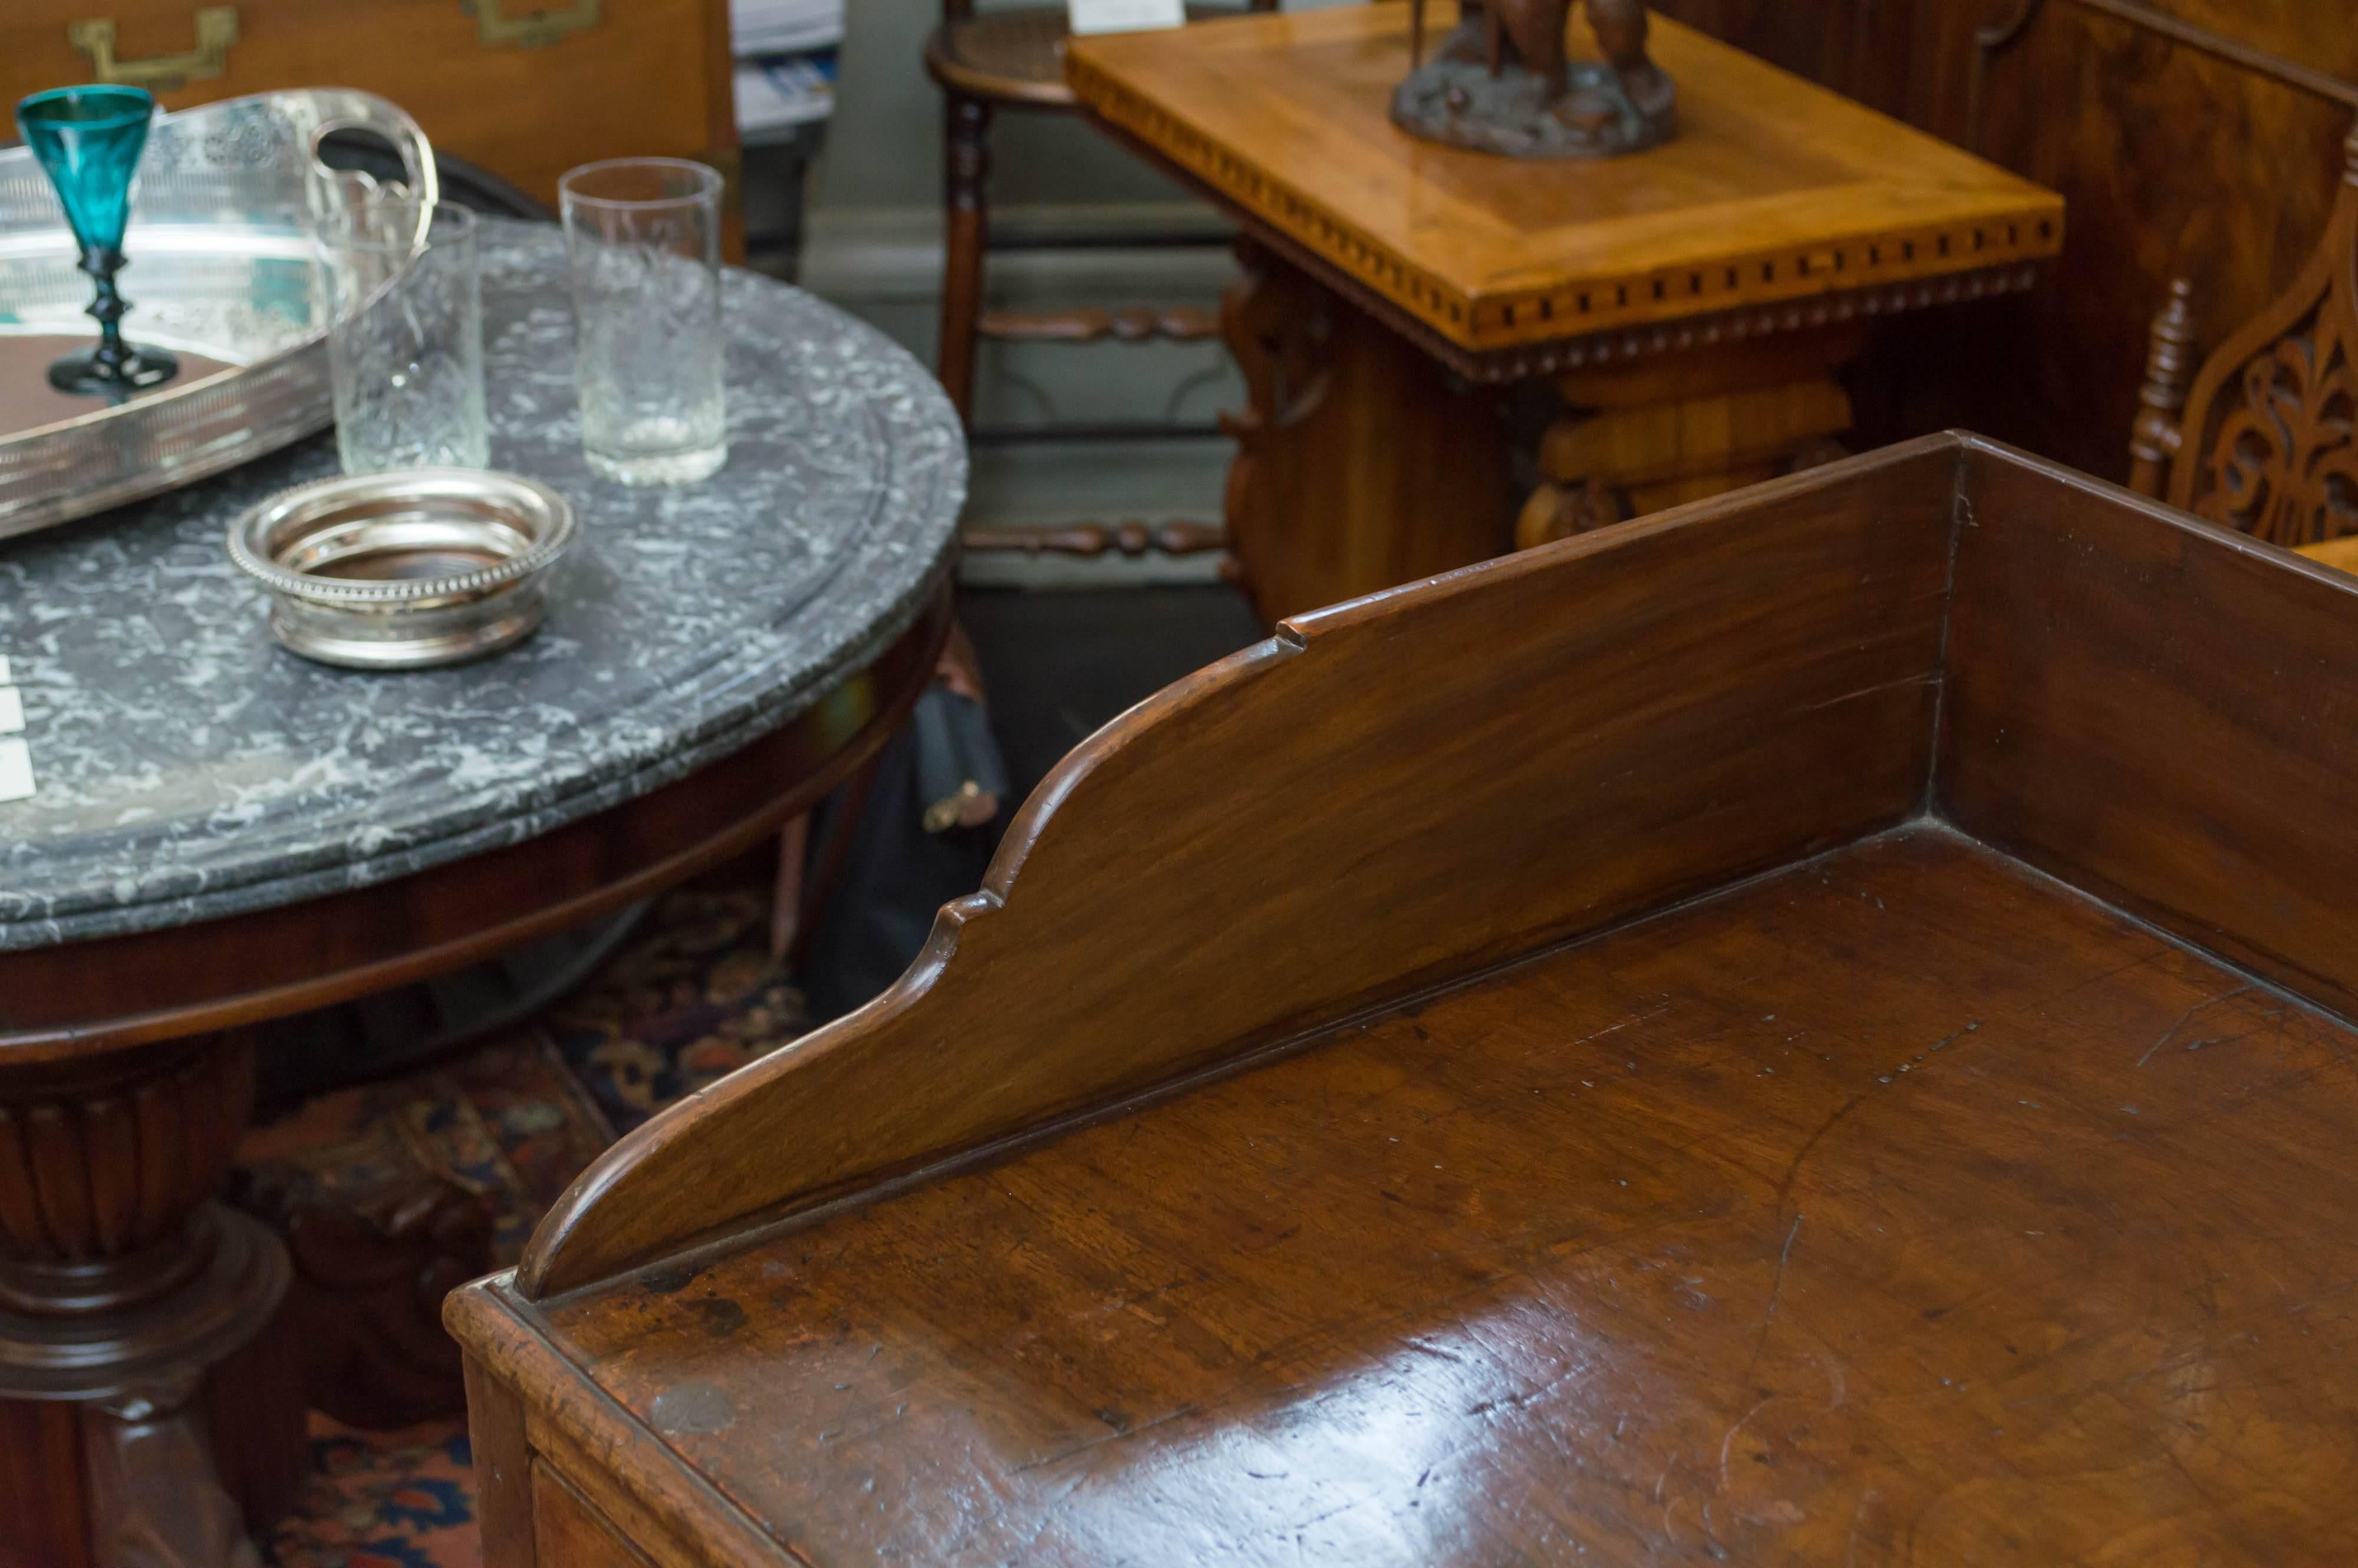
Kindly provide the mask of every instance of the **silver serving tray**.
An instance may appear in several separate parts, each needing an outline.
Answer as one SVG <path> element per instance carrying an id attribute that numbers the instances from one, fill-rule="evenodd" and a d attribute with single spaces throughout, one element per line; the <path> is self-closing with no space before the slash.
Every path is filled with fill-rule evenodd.
<path id="1" fill-rule="evenodd" d="M 353 90 L 313 89 L 238 98 L 157 117 L 142 161 L 124 245 L 125 336 L 175 351 L 184 368 L 171 383 L 112 407 L 51 392 L 45 378 L 49 360 L 96 335 L 85 310 L 92 292 L 53 189 L 26 148 L 0 149 L 0 540 L 81 517 L 214 474 L 326 427 L 332 416 L 325 340 L 330 290 L 311 238 L 325 217 L 374 188 L 366 176 L 331 171 L 316 156 L 322 137 L 346 128 L 376 134 L 396 149 L 411 189 L 431 199 L 438 191 L 429 144 L 415 122 L 391 103 Z"/>

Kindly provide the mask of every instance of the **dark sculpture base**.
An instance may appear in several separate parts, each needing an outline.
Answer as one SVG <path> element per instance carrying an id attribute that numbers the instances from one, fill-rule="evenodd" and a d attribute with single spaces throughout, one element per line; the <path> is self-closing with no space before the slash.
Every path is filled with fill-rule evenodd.
<path id="1" fill-rule="evenodd" d="M 118 398 L 161 384 L 179 373 L 178 358 L 166 351 L 151 347 L 125 344 L 120 359 L 111 361 L 103 354 L 103 344 L 95 345 L 61 356 L 48 367 L 49 383 L 58 391 L 76 395 Z"/>
<path id="2" fill-rule="evenodd" d="M 1666 142 L 1675 131 L 1675 94 L 1668 79 L 1649 62 L 1642 66 L 1643 79 L 1628 86 L 1608 65 L 1578 61 L 1568 67 L 1566 91 L 1552 102 L 1547 81 L 1512 59 L 1496 78 L 1489 72 L 1480 35 L 1461 27 L 1433 58 L 1404 80 L 1394 94 L 1390 116 L 1401 128 L 1422 139 L 1511 157 L 1539 158 L 1614 157 L 1643 150 Z"/>

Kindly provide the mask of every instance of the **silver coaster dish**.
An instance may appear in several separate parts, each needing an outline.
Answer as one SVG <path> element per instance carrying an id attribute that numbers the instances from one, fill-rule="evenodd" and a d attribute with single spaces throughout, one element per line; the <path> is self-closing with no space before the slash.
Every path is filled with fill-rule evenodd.
<path id="1" fill-rule="evenodd" d="M 321 144 L 341 131 L 387 143 L 399 157 L 407 188 L 430 200 L 438 189 L 431 148 L 413 120 L 395 104 L 354 90 L 311 89 L 232 99 L 157 117 L 132 195 L 122 287 L 130 303 L 125 332 L 179 357 L 178 376 L 113 406 L 53 391 L 45 366 L 59 353 L 95 340 L 87 309 L 92 292 L 54 190 L 27 148 L 0 148 L 0 540 L 97 513 L 214 474 L 327 427 L 332 417 L 327 349 L 330 287 L 312 238 L 319 226 L 371 194 L 374 180 L 321 162 Z"/>
<path id="2" fill-rule="evenodd" d="M 308 659 L 346 667 L 381 670 L 433 667 L 481 657 L 520 642 L 541 623 L 545 577 L 576 537 L 575 516 L 566 499 L 538 481 L 505 472 L 455 469 L 421 469 L 323 480 L 283 492 L 243 514 L 230 529 L 227 546 L 233 562 L 270 591 L 270 632 L 284 646 Z"/>

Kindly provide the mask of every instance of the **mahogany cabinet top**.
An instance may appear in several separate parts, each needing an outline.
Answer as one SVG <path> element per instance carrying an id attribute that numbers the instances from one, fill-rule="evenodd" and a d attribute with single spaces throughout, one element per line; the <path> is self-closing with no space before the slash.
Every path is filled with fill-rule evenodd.
<path id="1" fill-rule="evenodd" d="M 2057 194 L 1673 22 L 1654 18 L 1650 49 L 1679 90 L 1679 135 L 1666 146 L 1623 158 L 1547 162 L 1500 157 L 1420 142 L 1389 124 L 1389 98 L 1409 66 L 1409 6 L 1388 3 L 1197 23 L 1182 30 L 1076 38 L 1067 48 L 1067 78 L 1095 121 L 1147 151 L 1271 236 L 1462 354 L 1499 353 L 1628 329 L 1737 313 L 1746 331 L 1779 330 L 1786 315 L 1760 308 L 1844 297 L 1853 310 L 1890 310 L 2027 284 L 2028 265 L 2061 250 L 2064 205 Z M 1574 58 L 1595 44 L 1575 26 Z M 1433 37 L 1452 20 L 1444 4 Z"/>
<path id="2" fill-rule="evenodd" d="M 2121 1562 L 2324 1566 L 2358 1553 L 2349 1217 L 2358 1197 L 2357 1034 L 1960 837 L 1908 828 L 1348 1031 L 1325 1044 L 703 1266 L 661 1271 L 547 1313 L 548 1343 L 699 1478 L 769 1529 L 768 1552 L 731 1563 L 1333 1564 L 1340 1568 L 1496 1568 L 1501 1564 L 2039 1564 Z"/>
<path id="3" fill-rule="evenodd" d="M 2066 471 L 1953 435 L 1911 443 L 1312 614 L 1132 711 L 1076 750 L 1026 806 L 979 894 L 946 908 L 926 956 L 887 997 L 706 1090 L 618 1144 L 551 1211 L 516 1272 L 457 1292 L 448 1316 L 471 1356 L 492 1568 L 525 1568 L 599 1530 L 617 1564 L 1387 1563 L 2342 1564 L 2358 1558 L 2358 832 L 2337 806 L 2358 774 L 2358 581 Z"/>

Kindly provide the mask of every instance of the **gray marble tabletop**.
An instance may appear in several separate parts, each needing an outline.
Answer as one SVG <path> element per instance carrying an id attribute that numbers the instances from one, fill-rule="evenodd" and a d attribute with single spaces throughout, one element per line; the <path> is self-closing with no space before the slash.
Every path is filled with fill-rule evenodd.
<path id="1" fill-rule="evenodd" d="M 576 503 L 584 537 L 551 587 L 546 624 L 518 649 L 469 666 L 404 674 L 356 673 L 307 664 L 270 642 L 264 599 L 227 561 L 222 537 L 234 514 L 279 489 L 336 471 L 331 438 L 316 438 L 187 490 L 0 546 L 0 660 L 6 660 L 36 791 L 0 805 L 0 951 L 206 920 L 393 878 L 541 833 L 661 785 L 753 741 L 817 701 L 910 626 L 948 572 L 966 478 L 965 447 L 953 411 L 924 368 L 876 331 L 797 290 L 741 271 L 728 276 L 730 460 L 718 475 L 695 487 L 635 490 L 591 478 L 580 453 L 560 234 L 553 227 L 486 221 L 481 227 L 488 392 L 494 466 L 545 479 Z"/>

